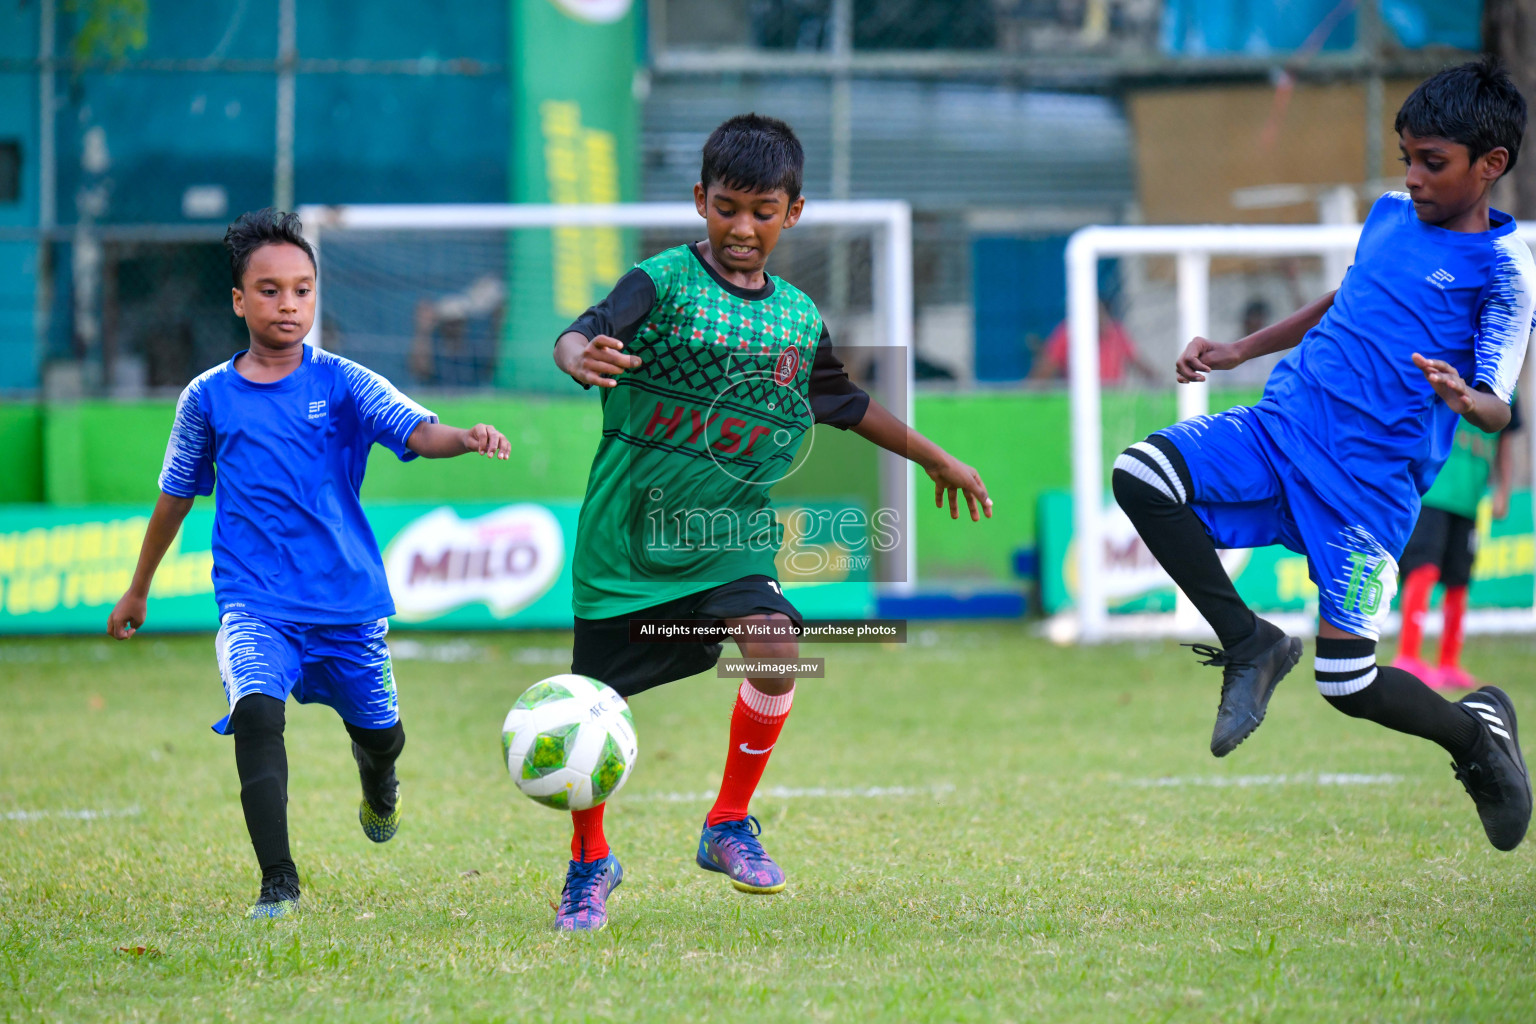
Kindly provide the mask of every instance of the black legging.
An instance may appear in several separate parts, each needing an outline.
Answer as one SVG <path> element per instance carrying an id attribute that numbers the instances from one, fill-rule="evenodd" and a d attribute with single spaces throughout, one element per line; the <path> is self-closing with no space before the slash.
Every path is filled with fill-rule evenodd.
<path id="1" fill-rule="evenodd" d="M 283 701 L 258 693 L 240 697 L 229 719 L 234 738 L 236 763 L 241 782 L 241 801 L 251 842 L 262 870 L 263 883 L 283 878 L 297 882 L 297 872 L 290 853 L 286 815 L 288 771 L 284 741 L 285 705 Z"/>

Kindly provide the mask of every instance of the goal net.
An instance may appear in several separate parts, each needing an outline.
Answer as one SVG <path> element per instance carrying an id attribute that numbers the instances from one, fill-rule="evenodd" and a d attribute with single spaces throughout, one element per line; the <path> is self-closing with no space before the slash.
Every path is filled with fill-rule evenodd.
<path id="1" fill-rule="evenodd" d="M 307 236 L 320 255 L 324 282 L 310 343 L 345 355 L 419 392 L 489 392 L 517 399 L 580 393 L 552 362 L 552 345 L 560 330 L 601 298 L 633 264 L 667 248 L 704 237 L 703 222 L 692 203 L 638 203 L 611 205 L 471 204 L 311 206 L 300 211 Z M 900 201 L 811 201 L 798 225 L 783 234 L 770 262 L 771 272 L 805 291 L 816 304 L 852 377 L 896 413 L 912 421 L 913 274 L 910 207 Z M 885 509 L 897 527 L 882 534 L 896 540 L 875 552 L 868 579 L 891 591 L 909 591 L 916 582 L 911 469 L 901 457 L 844 447 L 833 430 L 808 436 L 795 465 L 807 468 L 775 488 L 775 499 L 863 499 L 867 514 Z"/>
<path id="2" fill-rule="evenodd" d="M 1228 277 L 1248 280 L 1247 295 L 1263 291 L 1252 282 L 1287 274 L 1290 286 L 1268 312 L 1268 323 L 1339 285 L 1359 239 L 1359 224 L 1255 226 L 1093 226 L 1074 233 L 1066 250 L 1073 477 L 1069 530 L 1061 574 L 1068 597 L 1047 626 L 1047 633 L 1063 641 L 1097 642 L 1117 638 L 1210 634 L 1207 626 L 1150 555 L 1108 491 L 1109 471 L 1115 454 L 1167 422 L 1212 412 L 1214 384 L 1221 405 L 1254 399 L 1275 357 L 1245 368 L 1235 390 L 1230 375 L 1215 373 L 1207 383 L 1174 385 L 1172 358 L 1195 335 L 1226 340 L 1262 324 L 1244 324 L 1252 308 L 1238 315 Z M 1474 609 L 1467 616 L 1468 632 L 1536 631 L 1536 595 L 1531 588 L 1531 524 L 1536 512 L 1523 506 L 1491 530 L 1486 516 L 1480 517 L 1486 558 L 1503 585 L 1473 584 Z M 1151 333 L 1167 334 L 1155 360 L 1160 390 L 1147 395 L 1106 394 L 1101 384 L 1100 345 L 1104 268 L 1111 263 L 1141 284 L 1142 325 Z M 1309 634 L 1316 626 L 1316 591 L 1307 578 L 1305 558 L 1275 548 L 1222 553 L 1223 562 L 1247 601 L 1293 633 Z M 1150 403 L 1171 418 L 1148 424 L 1146 415 L 1130 415 L 1137 398 L 1157 398 L 1175 389 L 1176 401 Z M 1529 395 L 1536 376 L 1528 359 L 1521 390 Z M 1536 239 L 1536 224 L 1523 224 L 1518 235 L 1529 244 Z M 1516 478 L 1536 476 L 1536 457 Z M 1426 616 L 1426 632 L 1438 628 L 1438 616 Z M 1493 596 L 1479 603 L 1479 588 Z M 1386 628 L 1397 628 L 1395 612 Z"/>

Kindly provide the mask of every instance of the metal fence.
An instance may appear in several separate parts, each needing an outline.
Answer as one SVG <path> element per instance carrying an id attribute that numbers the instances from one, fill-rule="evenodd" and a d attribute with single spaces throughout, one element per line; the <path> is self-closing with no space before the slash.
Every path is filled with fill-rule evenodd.
<path id="1" fill-rule="evenodd" d="M 1219 13 L 1239 35 L 1238 16 L 1255 18 L 1249 50 L 1197 52 L 1190 25 L 1217 26 L 1220 4 L 1188 0 L 635 0 L 645 14 L 648 61 L 641 77 L 641 198 L 666 202 L 687 197 L 706 133 L 726 115 L 754 108 L 788 117 L 807 143 L 806 191 L 810 199 L 901 198 L 913 204 L 917 355 L 931 386 L 1052 386 L 1040 363 L 1064 311 L 1060 250 L 1075 227 L 1135 219 L 1134 141 L 1122 99 L 1127 88 L 1165 81 L 1259 79 L 1282 66 L 1374 80 L 1439 64 L 1445 52 L 1414 50 L 1381 26 L 1427 0 L 1295 0 L 1290 23 L 1261 24 L 1266 4 Z M 363 39 L 328 5 L 302 0 L 256 5 L 240 0 L 161 0 L 149 50 L 116 61 L 73 55 L 59 0 L 39 0 L 34 10 L 57 14 L 61 33 L 0 44 L 0 104 L 51 95 L 38 137 L 10 147 L 0 124 L 0 356 L 35 353 L 46 393 L 131 395 L 169 391 L 244 344 L 243 327 L 229 310 L 227 263 L 217 242 L 227 219 L 277 200 L 313 203 L 499 201 L 507 198 L 509 118 L 506 3 L 478 0 L 443 20 L 423 6 L 393 1 L 377 5 L 378 34 Z M 388 329 L 405 382 L 450 388 L 483 387 L 489 371 L 473 356 L 461 373 L 447 347 L 487 348 L 498 324 L 461 324 L 433 310 L 471 308 L 477 300 L 459 283 L 408 304 L 423 312 Z M 1154 366 L 1172 360 L 1170 277 L 1151 260 L 1113 267 L 1108 311 Z M 1316 271 L 1297 263 L 1221 268 L 1212 284 L 1214 323 L 1232 328 L 1285 313 Z M 852 247 L 843 260 L 780 258 L 774 266 L 836 312 L 842 294 L 827 268 L 860 258 Z M 45 195 L 21 196 L 41 211 L 36 229 L 6 214 L 7 183 L 26 180 L 28 145 L 48 153 Z M 1285 49 L 1299 30 L 1321 41 L 1299 55 Z"/>

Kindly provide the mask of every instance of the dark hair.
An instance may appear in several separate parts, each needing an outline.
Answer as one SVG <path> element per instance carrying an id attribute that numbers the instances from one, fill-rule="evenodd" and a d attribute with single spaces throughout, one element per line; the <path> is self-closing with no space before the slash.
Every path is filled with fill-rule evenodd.
<path id="1" fill-rule="evenodd" d="M 804 153 L 801 144 L 789 124 L 774 118 L 749 113 L 730 118 L 713 131 L 704 146 L 700 180 L 705 189 L 717 182 L 729 188 L 761 193 L 783 189 L 791 201 L 800 196 L 803 182 Z"/>
<path id="2" fill-rule="evenodd" d="M 258 211 L 243 213 L 227 230 L 222 242 L 229 254 L 233 283 L 236 288 L 243 288 L 243 277 L 253 253 L 263 246 L 277 244 L 291 244 L 303 250 L 318 273 L 315 251 L 303 235 L 300 219 L 295 213 L 283 213 L 269 207 Z"/>
<path id="3" fill-rule="evenodd" d="M 1420 84 L 1406 100 L 1396 116 L 1394 130 L 1400 134 L 1406 130 L 1416 136 L 1444 138 L 1466 146 L 1473 161 L 1500 146 L 1510 153 L 1506 173 L 1515 166 L 1527 120 L 1526 102 L 1503 67 L 1493 57 L 1485 58 L 1443 70 Z"/>

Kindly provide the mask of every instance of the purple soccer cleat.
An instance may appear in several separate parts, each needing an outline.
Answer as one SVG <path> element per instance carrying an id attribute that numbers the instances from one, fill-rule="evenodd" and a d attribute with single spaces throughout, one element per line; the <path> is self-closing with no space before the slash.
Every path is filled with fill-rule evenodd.
<path id="1" fill-rule="evenodd" d="M 621 883 L 623 874 L 619 861 L 612 854 L 600 860 L 589 862 L 573 860 L 569 862 L 567 876 L 555 922 L 556 930 L 571 932 L 599 931 L 607 925 L 606 898 Z"/>
<path id="2" fill-rule="evenodd" d="M 743 892 L 755 894 L 770 894 L 782 891 L 786 884 L 784 873 L 766 852 L 759 840 L 762 828 L 756 818 L 749 815 L 744 819 L 703 827 L 696 861 L 704 869 L 726 874 L 735 888 Z"/>

